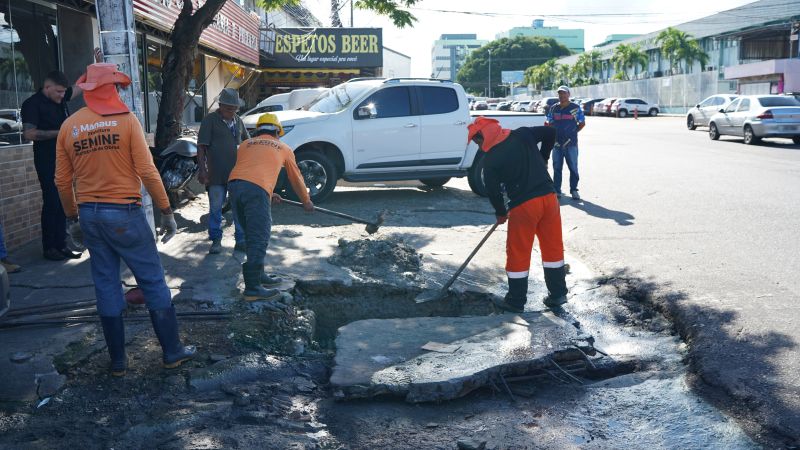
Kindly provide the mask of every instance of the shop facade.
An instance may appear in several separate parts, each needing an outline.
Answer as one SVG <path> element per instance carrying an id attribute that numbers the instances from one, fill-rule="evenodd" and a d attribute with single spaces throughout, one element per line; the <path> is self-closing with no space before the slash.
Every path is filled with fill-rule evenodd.
<path id="1" fill-rule="evenodd" d="M 93 3 L 82 0 L 0 0 L 0 219 L 4 227 L 7 246 L 12 249 L 38 238 L 41 204 L 41 195 L 34 166 L 32 144 L 23 139 L 19 111 L 20 105 L 40 88 L 46 74 L 54 69 L 64 72 L 69 80 L 76 80 L 93 60 L 92 49 L 100 44 Z M 259 16 L 253 12 L 246 11 L 238 1 L 229 0 L 218 15 L 214 23 L 202 35 L 186 96 L 182 120 L 187 126 L 197 125 L 209 109 L 214 109 L 214 99 L 224 87 L 239 88 L 259 72 Z M 144 127 L 150 136 L 154 133 L 161 89 L 160 67 L 169 49 L 169 33 L 180 10 L 180 2 L 173 0 L 133 0 L 145 115 Z M 73 112 L 84 105 L 78 97 L 70 102 L 69 107 Z"/>

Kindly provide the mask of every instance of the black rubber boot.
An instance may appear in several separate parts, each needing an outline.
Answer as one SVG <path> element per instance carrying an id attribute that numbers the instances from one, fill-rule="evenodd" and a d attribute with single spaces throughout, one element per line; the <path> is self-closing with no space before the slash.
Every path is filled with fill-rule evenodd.
<path id="1" fill-rule="evenodd" d="M 127 362 L 125 348 L 124 322 L 122 316 L 100 316 L 101 323 L 111 362 L 111 376 L 120 377 L 125 375 L 127 366 Z"/>
<path id="2" fill-rule="evenodd" d="M 266 301 L 280 298 L 281 294 L 279 290 L 275 289 L 268 289 L 262 286 L 262 278 L 264 274 L 263 269 L 263 265 L 257 265 L 249 263 L 243 263 L 242 266 L 245 288 L 243 292 L 243 297 L 245 301 L 253 302 L 254 301 Z"/>
<path id="3" fill-rule="evenodd" d="M 195 346 L 183 346 L 179 338 L 177 317 L 173 305 L 168 308 L 150 311 L 151 321 L 156 335 L 161 345 L 163 352 L 163 366 L 166 368 L 175 368 L 193 357 L 196 351 Z"/>
<path id="4" fill-rule="evenodd" d="M 563 266 L 558 268 L 544 268 L 544 276 L 549 295 L 543 299 L 543 303 L 549 307 L 556 307 L 562 305 L 567 302 L 567 295 L 568 291 L 565 278 L 566 276 L 566 268 Z"/>
<path id="5" fill-rule="evenodd" d="M 261 277 L 261 285 L 269 287 L 278 285 L 282 283 L 284 279 L 274 274 L 269 274 L 265 272 L 262 272 Z"/>
<path id="6" fill-rule="evenodd" d="M 520 313 L 524 312 L 524 306 L 527 300 L 528 277 L 522 278 L 508 278 L 509 289 L 504 299 L 494 299 L 493 303 L 499 308 L 509 312 Z"/>

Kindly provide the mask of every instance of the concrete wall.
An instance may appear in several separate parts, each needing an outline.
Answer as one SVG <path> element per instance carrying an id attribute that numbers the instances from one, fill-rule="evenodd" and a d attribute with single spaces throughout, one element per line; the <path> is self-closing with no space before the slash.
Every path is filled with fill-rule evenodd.
<path id="1" fill-rule="evenodd" d="M 41 194 L 33 161 L 33 152 L 32 145 L 17 146 L 0 148 L 0 204 L 0 219 L 4 228 L 6 246 L 11 250 L 38 238 L 40 234 Z"/>
<path id="2" fill-rule="evenodd" d="M 717 71 L 706 72 L 630 81 L 616 82 L 596 85 L 571 88 L 571 95 L 575 97 L 592 98 L 627 97 L 634 97 L 641 98 L 649 102 L 658 104 L 662 113 L 685 113 L 690 108 L 708 96 L 720 93 L 736 93 L 736 81 L 719 81 Z M 535 98 L 551 96 L 557 96 L 556 91 L 544 91 L 539 95 L 534 95 Z"/>
<path id="3" fill-rule="evenodd" d="M 411 77 L 411 58 L 386 48 L 383 48 L 383 63 L 382 74 L 386 77 Z"/>

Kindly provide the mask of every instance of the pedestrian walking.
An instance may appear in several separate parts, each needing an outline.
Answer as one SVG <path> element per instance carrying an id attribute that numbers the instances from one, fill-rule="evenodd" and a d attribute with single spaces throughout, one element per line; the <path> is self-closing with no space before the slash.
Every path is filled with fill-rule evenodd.
<path id="1" fill-rule="evenodd" d="M 468 139 L 475 142 L 484 153 L 484 181 L 489 199 L 495 210 L 498 225 L 508 221 L 506 270 L 508 281 L 508 292 L 504 299 L 494 299 L 495 305 L 502 310 L 519 313 L 523 312 L 526 303 L 531 254 L 535 237 L 539 239 L 545 282 L 549 294 L 542 300 L 547 307 L 556 307 L 567 302 L 566 275 L 559 203 L 550 177 L 547 171 L 547 163 L 556 139 L 556 130 L 545 126 L 519 128 L 515 130 L 503 129 L 497 120 L 479 116 L 469 127 Z M 501 184 L 505 186 L 508 204 L 504 201 Z"/>
<path id="2" fill-rule="evenodd" d="M 0 263 L 5 269 L 7 274 L 16 273 L 22 270 L 21 266 L 14 263 L 8 259 L 8 255 L 4 239 L 4 231 L 1 222 L 0 225 Z"/>
<path id="3" fill-rule="evenodd" d="M 569 100 L 570 92 L 568 87 L 563 85 L 558 88 L 559 103 L 554 105 L 549 109 L 546 117 L 547 125 L 554 127 L 557 132 L 556 142 L 553 152 L 553 178 L 556 194 L 559 198 L 563 195 L 561 190 L 562 182 L 562 172 L 565 159 L 570 175 L 569 179 L 570 193 L 574 200 L 581 200 L 578 185 L 579 180 L 578 161 L 579 150 L 578 145 L 578 134 L 585 126 L 585 118 L 582 108 Z"/>
<path id="4" fill-rule="evenodd" d="M 209 202 L 209 215 L 208 226 L 211 243 L 209 254 L 217 254 L 221 252 L 222 228 L 222 210 L 228 194 L 228 179 L 237 159 L 237 149 L 240 143 L 250 137 L 241 119 L 236 113 L 241 105 L 237 90 L 226 88 L 221 91 L 218 98 L 219 108 L 205 117 L 201 123 L 198 138 L 198 159 L 199 165 L 198 180 L 207 186 Z M 245 234 L 238 220 L 234 215 L 235 251 L 245 251 Z"/>
<path id="5" fill-rule="evenodd" d="M 154 239 L 141 204 L 140 185 L 144 185 L 161 212 L 161 232 L 165 234 L 161 242 L 166 242 L 176 234 L 177 226 L 158 171 L 155 167 L 140 123 L 118 96 L 117 86 L 125 87 L 131 83 L 129 77 L 118 70 L 116 65 L 99 63 L 88 66 L 87 71 L 79 80 L 87 105 L 65 121 L 57 137 L 56 183 L 68 221 L 68 233 L 74 240 L 81 241 L 88 248 L 98 310 L 111 361 L 111 372 L 115 377 L 124 375 L 126 368 L 124 325 L 122 316 L 125 306 L 120 275 L 120 259 L 131 269 L 144 295 L 154 330 L 163 350 L 163 365 L 168 368 L 176 367 L 194 355 L 194 346 L 183 346 L 180 341 L 176 314 Z"/>
<path id="6" fill-rule="evenodd" d="M 272 223 L 271 210 L 271 203 L 280 203 L 281 197 L 274 190 L 281 169 L 285 167 L 288 180 L 301 200 L 305 211 L 313 212 L 314 208 L 291 148 L 278 139 L 284 132 L 279 120 L 274 114 L 266 113 L 259 117 L 253 137 L 239 145 L 237 161 L 230 175 L 229 182 L 234 214 L 243 227 L 247 244 L 247 261 L 241 265 L 245 286 L 243 296 L 246 301 L 274 300 L 280 296 L 279 290 L 263 287 L 276 284 L 276 278 L 267 276 L 264 271 L 265 256 L 269 243 Z"/>
<path id="7" fill-rule="evenodd" d="M 71 86 L 63 72 L 53 71 L 46 75 L 41 89 L 24 101 L 21 107 L 21 116 L 23 124 L 23 135 L 26 140 L 33 141 L 34 163 L 42 193 L 41 234 L 44 259 L 56 261 L 81 258 L 81 254 L 68 249 L 66 243 L 66 217 L 54 182 L 56 166 L 56 141 L 61 125 L 70 114 L 67 102 L 82 94 L 80 86 Z M 103 57 L 99 48 L 94 49 L 95 62 L 101 62 Z"/>

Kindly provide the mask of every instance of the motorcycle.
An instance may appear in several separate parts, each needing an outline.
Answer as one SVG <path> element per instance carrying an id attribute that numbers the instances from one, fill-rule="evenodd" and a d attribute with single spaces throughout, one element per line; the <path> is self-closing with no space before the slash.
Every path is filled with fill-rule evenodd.
<path id="1" fill-rule="evenodd" d="M 164 149 L 157 157 L 157 165 L 172 208 L 178 207 L 184 197 L 190 200 L 197 196 L 189 187 L 190 182 L 195 178 L 199 168 L 197 160 L 197 132 L 188 128 L 184 128 L 180 136 L 175 142 Z"/>

